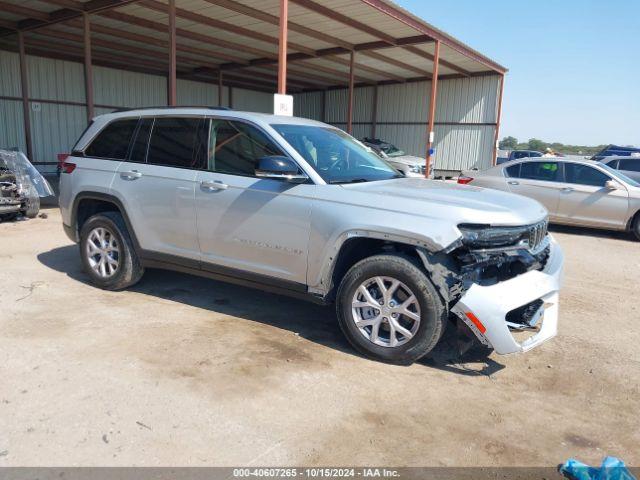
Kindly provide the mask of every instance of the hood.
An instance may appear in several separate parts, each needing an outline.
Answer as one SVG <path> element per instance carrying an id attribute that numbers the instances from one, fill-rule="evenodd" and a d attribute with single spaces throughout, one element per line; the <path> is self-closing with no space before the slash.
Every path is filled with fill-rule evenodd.
<path id="1" fill-rule="evenodd" d="M 402 178 L 385 181 L 340 185 L 348 194 L 345 199 L 351 203 L 355 203 L 389 211 L 429 218 L 455 225 L 466 223 L 508 226 L 529 225 L 547 218 L 547 211 L 541 204 L 534 200 L 520 195 L 484 188 L 418 178 Z"/>

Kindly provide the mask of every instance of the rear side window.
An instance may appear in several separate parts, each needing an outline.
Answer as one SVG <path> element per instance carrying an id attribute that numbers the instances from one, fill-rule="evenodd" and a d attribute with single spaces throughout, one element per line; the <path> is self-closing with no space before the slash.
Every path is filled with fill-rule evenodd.
<path id="1" fill-rule="evenodd" d="M 556 181 L 560 181 L 559 172 L 559 166 L 557 162 L 525 162 L 521 164 L 520 178 L 534 180 L 555 182 Z"/>
<path id="2" fill-rule="evenodd" d="M 142 163 L 146 162 L 146 157 L 148 146 L 149 138 L 153 122 L 153 118 L 143 118 L 140 122 L 135 138 L 133 142 L 129 159 L 131 162 Z"/>
<path id="3" fill-rule="evenodd" d="M 203 160 L 205 156 L 198 153 L 201 141 L 199 133 L 202 125 L 206 120 L 202 118 L 188 117 L 164 118 L 155 119 L 152 130 L 148 150 L 147 163 L 156 165 L 185 168 L 202 169 L 206 167 Z"/>
<path id="4" fill-rule="evenodd" d="M 619 165 L 618 169 L 620 170 L 636 172 L 640 172 L 640 158 L 636 159 L 619 159 Z"/>
<path id="5" fill-rule="evenodd" d="M 132 137 L 138 123 L 138 119 L 132 119 L 120 120 L 112 122 L 103 129 L 85 151 L 86 156 L 106 159 L 125 160 Z"/>
<path id="6" fill-rule="evenodd" d="M 600 187 L 604 187 L 607 181 L 612 180 L 609 176 L 598 170 L 590 166 L 581 164 L 565 163 L 565 170 L 566 182 L 568 183 L 592 186 Z"/>

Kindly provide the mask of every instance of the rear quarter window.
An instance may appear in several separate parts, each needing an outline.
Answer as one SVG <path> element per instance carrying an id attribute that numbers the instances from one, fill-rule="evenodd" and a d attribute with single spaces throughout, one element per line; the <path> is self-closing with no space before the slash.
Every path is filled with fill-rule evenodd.
<path id="1" fill-rule="evenodd" d="M 134 119 L 118 120 L 107 125 L 97 136 L 85 150 L 85 156 L 92 157 L 107 159 L 125 160 L 132 137 L 138 123 L 138 118 Z"/>

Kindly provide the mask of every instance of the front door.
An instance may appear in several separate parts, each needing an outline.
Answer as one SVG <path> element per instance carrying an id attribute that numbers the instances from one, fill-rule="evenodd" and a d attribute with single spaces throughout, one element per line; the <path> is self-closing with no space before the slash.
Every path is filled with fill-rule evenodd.
<path id="1" fill-rule="evenodd" d="M 511 166 L 507 171 L 513 171 L 507 179 L 507 183 L 508 187 L 511 192 L 535 199 L 543 205 L 548 211 L 551 220 L 555 219 L 557 215 L 561 184 L 561 175 L 558 162 L 536 161 L 526 161 L 521 164 L 517 172 Z"/>
<path id="2" fill-rule="evenodd" d="M 629 217 L 628 211 L 629 207 L 628 193 L 625 187 L 617 182 L 619 189 L 609 189 L 604 185 L 613 178 L 603 172 L 589 165 L 566 162 L 564 166 L 565 170 L 565 183 L 561 189 L 559 207 L 559 218 L 565 223 L 580 225 L 589 225 L 607 228 L 621 229 L 626 227 L 626 223 Z"/>
<path id="3" fill-rule="evenodd" d="M 206 121 L 201 117 L 159 117 L 142 119 L 127 161 L 121 162 L 114 180 L 114 190 L 120 194 L 140 244 L 147 257 L 156 257 L 161 260 L 171 260 L 171 256 L 193 259 L 193 267 L 197 267 L 199 258 L 195 206 L 195 192 L 197 169 L 205 165 L 206 145 L 199 132 Z"/>
<path id="4" fill-rule="evenodd" d="M 246 276 L 264 280 L 265 276 L 285 282 L 284 286 L 294 283 L 299 287 L 306 284 L 307 261 L 312 209 L 315 188 L 314 184 L 295 184 L 282 180 L 256 178 L 255 173 L 257 161 L 263 156 L 285 155 L 281 150 L 267 135 L 257 128 L 243 121 L 211 120 L 207 170 L 198 175 L 196 193 L 198 235 L 202 257 L 203 269 L 225 274 Z"/>

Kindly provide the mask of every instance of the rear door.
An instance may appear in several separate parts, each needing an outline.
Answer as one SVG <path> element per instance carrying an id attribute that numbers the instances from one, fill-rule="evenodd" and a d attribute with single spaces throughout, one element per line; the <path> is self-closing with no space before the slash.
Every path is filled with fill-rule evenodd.
<path id="1" fill-rule="evenodd" d="M 509 176 L 507 183 L 508 187 L 511 192 L 535 199 L 546 207 L 549 213 L 550 219 L 554 220 L 557 216 L 562 177 L 559 163 L 555 161 L 525 161 L 519 164 L 509 167 L 506 171 Z"/>
<path id="2" fill-rule="evenodd" d="M 210 128 L 208 170 L 200 172 L 196 191 L 197 219 L 203 269 L 219 273 L 265 276 L 285 281 L 281 286 L 293 288 L 306 284 L 308 246 L 311 224 L 311 211 L 315 188 L 313 184 L 295 184 L 282 180 L 256 177 L 255 172 L 258 159 L 265 156 L 285 155 L 275 142 L 258 128 L 245 122 L 213 119 Z"/>
<path id="3" fill-rule="evenodd" d="M 119 194 L 128 214 L 141 247 L 145 252 L 145 257 L 168 261 L 174 256 L 193 260 L 192 267 L 198 267 L 199 253 L 195 212 L 195 185 L 198 169 L 205 167 L 206 143 L 201 135 L 204 117 L 162 117 L 141 119 L 128 159 L 122 162 L 114 179 L 113 190 Z"/>
<path id="4" fill-rule="evenodd" d="M 629 203 L 628 192 L 624 186 L 617 182 L 620 188 L 613 191 L 605 187 L 606 182 L 612 179 L 609 175 L 589 165 L 564 162 L 565 182 L 561 191 L 558 214 L 563 223 L 619 229 L 625 228 L 628 218 Z"/>

